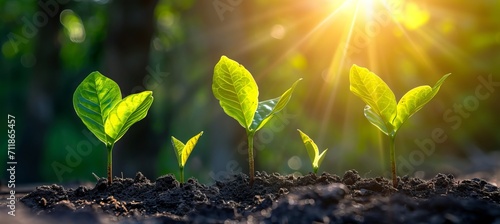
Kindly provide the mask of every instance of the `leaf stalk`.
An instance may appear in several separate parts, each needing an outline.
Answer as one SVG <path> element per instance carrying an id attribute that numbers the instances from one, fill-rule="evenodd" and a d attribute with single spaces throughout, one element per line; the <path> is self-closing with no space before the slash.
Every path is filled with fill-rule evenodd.
<path id="1" fill-rule="evenodd" d="M 178 167 L 180 168 L 180 177 L 181 183 L 184 183 L 184 167 L 182 166 Z"/>
<path id="2" fill-rule="evenodd" d="M 395 139 L 396 135 L 395 134 L 391 134 L 390 137 L 389 148 L 390 146 L 390 155 L 391 165 L 392 179 L 393 187 L 397 189 L 398 183 L 396 171 L 396 167 L 395 150 Z"/>
<path id="3" fill-rule="evenodd" d="M 106 144 L 107 152 L 108 150 L 107 167 L 107 175 L 108 185 L 111 185 L 112 181 L 112 151 L 114 144 Z"/>
<path id="4" fill-rule="evenodd" d="M 254 161 L 253 146 L 253 142 L 254 134 L 256 133 L 250 132 L 248 134 L 247 132 L 248 140 L 248 147 L 249 165 L 250 184 L 251 187 L 253 185 L 254 179 Z"/>

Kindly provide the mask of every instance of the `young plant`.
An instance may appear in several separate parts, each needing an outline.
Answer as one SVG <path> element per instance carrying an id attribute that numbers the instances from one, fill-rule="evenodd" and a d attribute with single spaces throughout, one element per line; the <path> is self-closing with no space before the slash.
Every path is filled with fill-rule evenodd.
<path id="1" fill-rule="evenodd" d="M 200 132 L 200 133 L 190 139 L 185 144 L 180 141 L 173 136 L 171 138 L 172 144 L 174 147 L 175 154 L 177 158 L 179 166 L 180 172 L 180 182 L 183 183 L 184 181 L 184 167 L 190 154 L 196 145 L 199 139 L 203 133 L 203 131 Z"/>
<path id="2" fill-rule="evenodd" d="M 115 82 L 96 71 L 88 75 L 76 89 L 73 96 L 73 105 L 76 113 L 89 130 L 101 141 L 105 144 L 108 152 L 107 169 L 107 174 L 108 184 L 112 184 L 112 150 L 114 145 L 127 131 L 133 124 L 143 119 L 146 115 L 153 101 L 152 91 L 146 91 L 130 95 L 122 99 L 122 96 L 119 87 Z"/>
<path id="3" fill-rule="evenodd" d="M 432 88 L 427 85 L 417 87 L 410 90 L 396 103 L 395 95 L 383 80 L 375 74 L 367 69 L 353 64 L 350 71 L 350 89 L 355 95 L 359 97 L 367 104 L 364 109 L 364 114 L 368 121 L 385 134 L 390 137 L 390 154 L 392 177 L 393 187 L 397 188 L 397 182 L 395 156 L 395 138 L 398 130 L 405 121 L 419 110 L 433 98 L 438 92 L 445 79 L 451 74 L 444 75 Z"/>
<path id="4" fill-rule="evenodd" d="M 313 169 L 314 173 L 317 174 L 318 169 L 322 162 L 325 157 L 326 153 L 328 150 L 328 148 L 326 149 L 320 154 L 317 146 L 313 140 L 307 135 L 300 130 L 298 128 L 297 130 L 300 134 L 302 140 L 305 146 L 311 162 Z"/>
<path id="5" fill-rule="evenodd" d="M 290 99 L 296 85 L 301 79 L 297 80 L 292 86 L 279 97 L 272 99 L 259 102 L 258 99 L 259 91 L 256 83 L 250 72 L 237 62 L 226 57 L 222 56 L 220 60 L 216 65 L 214 71 L 212 90 L 215 97 L 220 101 L 220 105 L 226 114 L 238 121 L 240 125 L 246 129 L 248 144 L 249 167 L 250 181 L 251 186 L 254 180 L 254 166 L 253 143 L 253 138 L 256 132 L 264 126 L 273 116 L 284 108 Z"/>

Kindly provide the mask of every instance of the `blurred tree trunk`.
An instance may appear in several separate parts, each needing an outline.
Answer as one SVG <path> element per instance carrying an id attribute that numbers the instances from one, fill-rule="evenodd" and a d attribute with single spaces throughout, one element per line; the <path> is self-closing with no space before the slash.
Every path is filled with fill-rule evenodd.
<path id="1" fill-rule="evenodd" d="M 23 119 L 24 126 L 18 136 L 22 136 L 23 140 L 19 141 L 19 145 L 16 160 L 20 161 L 24 164 L 21 169 L 17 170 L 16 176 L 18 181 L 22 183 L 29 182 L 36 182 L 41 181 L 41 176 L 42 169 L 37 168 L 41 166 L 50 164 L 40 164 L 47 132 L 55 117 L 56 89 L 54 86 L 58 84 L 54 81 L 60 80 L 60 57 L 59 53 L 61 48 L 58 38 L 60 26 L 59 14 L 65 8 L 61 4 L 52 14 L 56 16 L 47 16 L 48 20 L 44 26 L 36 27 L 37 31 L 35 36 L 36 40 L 34 55 L 35 64 L 32 70 L 33 74 L 29 84 L 29 90 L 27 98 L 25 114 L 19 117 Z M 45 12 L 41 5 L 43 4 L 37 4 L 38 7 L 37 12 Z"/>
<path id="2" fill-rule="evenodd" d="M 103 74 L 111 78 L 117 82 L 121 89 L 123 97 L 144 89 L 144 79 L 148 74 L 147 67 L 149 62 L 150 44 L 155 28 L 154 10 L 158 0 L 144 0 L 142 1 L 112 1 L 109 6 L 109 22 L 105 47 L 105 69 Z M 155 174 L 155 166 L 151 164 L 155 161 L 154 156 L 159 148 L 159 143 L 151 128 L 151 116 L 147 115 L 144 119 L 132 126 L 122 139 L 117 142 L 113 151 L 113 164 L 114 176 L 120 176 L 122 171 L 125 177 L 134 176 L 136 172 L 140 171 L 149 178 L 153 178 Z"/>

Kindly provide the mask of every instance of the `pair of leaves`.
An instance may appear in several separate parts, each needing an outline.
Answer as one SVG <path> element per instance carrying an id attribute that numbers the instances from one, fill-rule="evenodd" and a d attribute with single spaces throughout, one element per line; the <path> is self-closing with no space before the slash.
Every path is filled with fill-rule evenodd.
<path id="1" fill-rule="evenodd" d="M 279 97 L 272 99 L 259 102 L 258 99 L 259 91 L 256 83 L 250 72 L 237 62 L 223 55 L 214 68 L 212 90 L 214 95 L 220 102 L 220 104 L 226 114 L 238 121 L 240 125 L 246 129 L 249 133 L 254 133 L 263 127 L 274 115 L 282 110 L 289 101 L 297 84 L 301 79 L 297 80 L 292 86 Z"/>
<path id="2" fill-rule="evenodd" d="M 297 130 L 300 134 L 302 140 L 305 146 L 312 164 L 313 169 L 314 173 L 317 173 L 317 171 L 322 162 L 325 157 L 326 153 L 328 150 L 328 148 L 326 149 L 320 154 L 317 146 L 313 140 L 307 135 L 300 130 L 298 128 Z"/>
<path id="3" fill-rule="evenodd" d="M 139 93 L 130 95 L 122 99 L 121 93 L 117 83 L 96 71 L 88 75 L 76 89 L 73 96 L 73 105 L 77 114 L 89 130 L 101 141 L 107 145 L 112 145 L 122 137 L 133 124 L 143 119 L 146 115 L 153 101 L 152 91 L 146 91 Z"/>
<path id="4" fill-rule="evenodd" d="M 182 169 L 185 165 L 190 154 L 196 145 L 199 139 L 203 133 L 203 131 L 201 131 L 201 132 L 187 141 L 186 144 L 182 143 L 181 141 L 177 139 L 173 136 L 171 137 L 172 145 L 174 146 L 174 150 L 179 164 L 179 167 Z"/>
<path id="5" fill-rule="evenodd" d="M 385 82 L 377 75 L 365 68 L 353 64 L 350 71 L 350 89 L 354 94 L 362 99 L 366 104 L 364 111 L 365 117 L 385 134 L 390 136 L 394 136 L 403 123 L 430 101 L 438 92 L 441 86 L 450 74 L 445 75 L 432 87 L 425 85 L 414 88 L 409 91 L 396 103 L 395 95 Z"/>

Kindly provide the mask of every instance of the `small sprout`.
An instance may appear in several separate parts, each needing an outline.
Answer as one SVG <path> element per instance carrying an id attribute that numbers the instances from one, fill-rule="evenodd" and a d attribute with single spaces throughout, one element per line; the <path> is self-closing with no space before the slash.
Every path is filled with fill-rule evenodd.
<path id="1" fill-rule="evenodd" d="M 143 119 L 146 115 L 153 101 L 152 91 L 145 91 L 140 93 L 132 94 L 122 99 L 121 93 L 117 83 L 96 71 L 88 75 L 76 89 L 73 96 L 73 105 L 77 114 L 89 130 L 101 141 L 105 144 L 108 151 L 107 171 L 108 177 L 108 184 L 112 184 L 112 150 L 114 145 L 127 131 L 133 124 Z"/>
<path id="2" fill-rule="evenodd" d="M 317 174 L 318 169 L 322 162 L 325 157 L 326 153 L 328 150 L 328 148 L 326 149 L 320 154 L 317 146 L 313 140 L 307 135 L 300 130 L 298 128 L 297 130 L 300 134 L 303 142 L 306 148 L 308 154 L 311 161 L 314 173 Z"/>
<path id="3" fill-rule="evenodd" d="M 397 132 L 401 126 L 405 121 L 419 110 L 433 98 L 438 92 L 442 84 L 450 74 L 444 75 L 432 88 L 427 85 L 415 87 L 409 91 L 402 97 L 398 103 L 393 92 L 382 79 L 372 72 L 365 68 L 353 64 L 350 71 L 350 89 L 355 95 L 359 97 L 367 104 L 364 109 L 364 114 L 371 124 L 375 126 L 385 134 L 390 137 L 390 152 L 393 187 L 396 188 L 398 186 L 396 172 L 395 149 L 394 145 Z"/>
<path id="4" fill-rule="evenodd" d="M 183 183 L 184 181 L 184 167 L 187 161 L 190 154 L 196 145 L 199 139 L 203 133 L 203 131 L 200 132 L 200 133 L 188 140 L 189 141 L 185 144 L 180 141 L 173 136 L 171 137 L 172 141 L 172 144 L 174 147 L 175 154 L 177 158 L 179 166 L 180 172 L 180 182 Z"/>
<path id="5" fill-rule="evenodd" d="M 264 126 L 274 115 L 282 110 L 288 103 L 297 84 L 301 79 L 297 80 L 292 86 L 279 97 L 272 99 L 259 102 L 258 99 L 259 91 L 256 83 L 250 72 L 237 62 L 223 55 L 220 60 L 215 66 L 213 79 L 212 90 L 214 95 L 219 101 L 221 106 L 226 114 L 238 121 L 241 126 L 245 128 L 248 140 L 249 171 L 250 177 L 250 185 L 252 185 L 254 180 L 254 166 L 253 143 L 253 138 L 256 132 Z"/>

